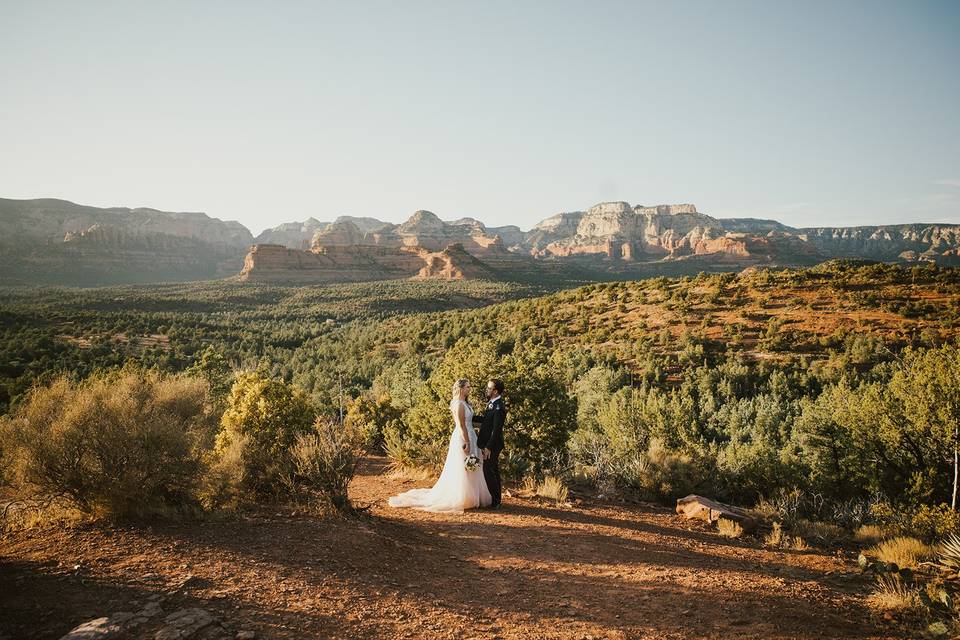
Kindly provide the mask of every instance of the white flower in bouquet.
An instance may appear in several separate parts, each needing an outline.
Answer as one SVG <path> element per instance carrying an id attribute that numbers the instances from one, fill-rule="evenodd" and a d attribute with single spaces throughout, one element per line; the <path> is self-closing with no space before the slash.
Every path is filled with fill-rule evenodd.
<path id="1" fill-rule="evenodd" d="M 469 471 L 475 471 L 480 465 L 480 460 L 477 456 L 471 455 L 465 459 L 465 468 Z"/>

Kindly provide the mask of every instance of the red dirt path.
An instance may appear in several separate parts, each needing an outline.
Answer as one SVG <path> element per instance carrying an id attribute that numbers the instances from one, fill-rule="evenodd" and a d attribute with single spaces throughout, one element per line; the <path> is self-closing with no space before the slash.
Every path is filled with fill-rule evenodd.
<path id="1" fill-rule="evenodd" d="M 700 524 L 685 521 L 666 509 L 585 502 L 570 509 L 508 496 L 501 510 L 450 515 L 388 508 L 385 498 L 417 484 L 383 474 L 383 459 L 368 460 L 352 487 L 354 502 L 372 505 L 367 518 L 325 519 L 270 512 L 231 521 L 128 527 L 89 526 L 21 532 L 0 536 L 0 638 L 56 638 L 83 621 L 134 607 L 153 593 L 165 594 L 164 610 L 197 605 L 220 617 L 230 629 L 253 629 L 259 638 L 721 638 L 901 638 L 862 606 L 865 585 L 852 559 L 814 550 L 805 552 L 765 550 L 754 540 L 726 540 Z"/>

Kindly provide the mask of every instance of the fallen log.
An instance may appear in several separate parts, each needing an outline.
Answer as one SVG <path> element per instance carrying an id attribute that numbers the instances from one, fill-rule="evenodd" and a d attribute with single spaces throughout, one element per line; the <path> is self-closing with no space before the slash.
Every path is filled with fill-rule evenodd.
<path id="1" fill-rule="evenodd" d="M 742 509 L 701 496 L 692 494 L 677 500 L 676 512 L 689 519 L 700 519 L 713 523 L 720 519 L 724 519 L 737 522 L 747 534 L 755 531 L 757 527 L 757 520 Z"/>

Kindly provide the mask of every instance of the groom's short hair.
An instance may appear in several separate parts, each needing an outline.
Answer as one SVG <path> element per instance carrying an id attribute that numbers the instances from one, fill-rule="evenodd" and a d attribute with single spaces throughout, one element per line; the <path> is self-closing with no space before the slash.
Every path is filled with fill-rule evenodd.
<path id="1" fill-rule="evenodd" d="M 502 380 L 495 378 L 489 379 L 489 383 L 493 385 L 496 390 L 498 394 L 502 394 L 504 390 L 504 386 Z"/>

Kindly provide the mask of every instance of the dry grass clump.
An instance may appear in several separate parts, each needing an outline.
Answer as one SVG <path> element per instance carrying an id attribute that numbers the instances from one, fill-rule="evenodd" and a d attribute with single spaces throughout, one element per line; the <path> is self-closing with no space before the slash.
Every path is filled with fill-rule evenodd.
<path id="1" fill-rule="evenodd" d="M 791 533 L 795 534 L 804 540 L 816 541 L 827 544 L 833 544 L 845 537 L 844 530 L 840 527 L 831 523 L 814 521 L 803 519 L 798 519 L 791 524 L 790 529 Z"/>
<path id="2" fill-rule="evenodd" d="M 790 549 L 798 551 L 803 551 L 809 548 L 801 536 L 792 536 L 783 531 L 782 525 L 778 522 L 773 523 L 771 532 L 764 537 L 764 544 L 773 547 L 783 549 Z"/>
<path id="3" fill-rule="evenodd" d="M 542 482 L 538 482 L 535 478 L 527 476 L 524 480 L 517 494 L 530 497 L 535 496 L 553 500 L 559 504 L 567 503 L 569 490 L 562 480 L 554 476 L 546 476 Z"/>
<path id="4" fill-rule="evenodd" d="M 424 482 L 431 481 L 436 479 L 436 474 L 432 469 L 421 467 L 405 467 L 398 465 L 391 464 L 387 476 L 391 478 L 407 480 L 418 482 Z"/>
<path id="5" fill-rule="evenodd" d="M 894 534 L 890 530 L 883 526 L 874 524 L 866 524 L 857 528 L 853 536 L 855 541 L 865 544 L 875 544 L 887 539 L 894 537 Z"/>
<path id="6" fill-rule="evenodd" d="M 925 610 L 918 588 L 905 584 L 898 575 L 879 576 L 875 589 L 866 599 L 868 606 L 882 612 L 891 612 L 921 614 Z"/>
<path id="7" fill-rule="evenodd" d="M 537 495 L 544 498 L 551 499 L 559 503 L 565 503 L 568 498 L 569 491 L 561 479 L 552 476 L 546 476 L 543 481 L 539 486 L 537 490 Z"/>
<path id="8" fill-rule="evenodd" d="M 769 500 L 765 498 L 759 501 L 754 507 L 745 510 L 760 521 L 770 521 L 780 517 L 780 512 L 774 504 Z"/>
<path id="9" fill-rule="evenodd" d="M 89 516 L 78 510 L 70 501 L 63 498 L 54 497 L 44 500 L 28 499 L 0 499 L 0 531 L 9 532 L 40 527 L 65 526 L 71 526 L 88 520 Z"/>
<path id="10" fill-rule="evenodd" d="M 730 538 L 741 538 L 744 533 L 743 528 L 735 521 L 724 518 L 717 519 L 717 525 L 720 535 Z"/>
<path id="11" fill-rule="evenodd" d="M 920 562 L 931 558 L 936 554 L 934 549 L 920 540 L 912 537 L 900 536 L 883 541 L 867 550 L 866 553 L 874 556 L 885 563 L 894 563 L 901 567 L 916 568 Z"/>

